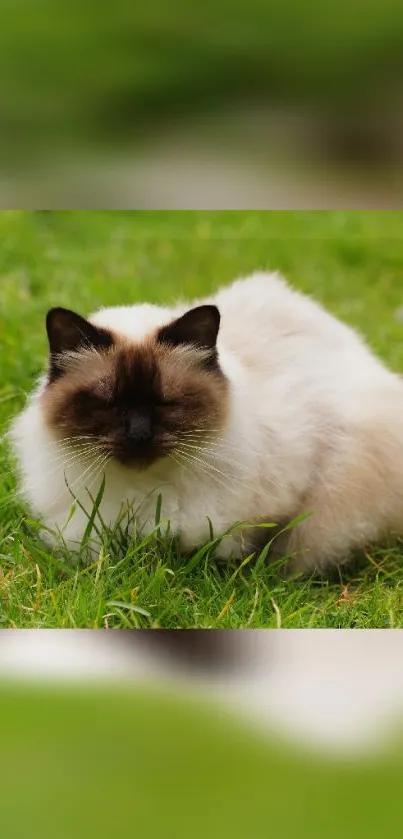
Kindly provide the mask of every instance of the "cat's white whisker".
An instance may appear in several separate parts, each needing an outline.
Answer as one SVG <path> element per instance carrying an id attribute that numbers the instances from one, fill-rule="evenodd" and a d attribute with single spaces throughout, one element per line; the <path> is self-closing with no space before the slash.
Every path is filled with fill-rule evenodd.
<path id="1" fill-rule="evenodd" d="M 195 455 L 191 450 L 185 449 L 181 445 L 175 450 L 185 456 L 195 464 L 199 463 L 202 466 L 207 467 L 220 475 L 229 482 L 238 482 L 235 476 L 231 473 L 229 471 L 225 472 L 212 463 L 208 460 L 206 460 L 198 455 L 199 454 Z M 243 481 L 239 481 L 240 484 L 245 485 Z"/>
<path id="2" fill-rule="evenodd" d="M 52 507 L 57 507 L 57 506 L 63 498 L 68 491 L 70 497 L 75 494 L 76 491 L 79 492 L 82 490 L 82 482 L 85 478 L 85 476 L 89 473 L 90 480 L 92 471 L 97 467 L 100 460 L 102 460 L 102 456 L 96 460 L 91 462 L 88 468 L 70 483 L 68 480 L 67 475 L 65 475 L 66 484 L 62 491 L 52 500 Z M 72 492 L 73 488 L 77 487 L 78 484 L 78 489 Z M 69 501 L 70 505 L 71 505 L 71 500 Z"/>
<path id="3" fill-rule="evenodd" d="M 244 487 L 245 485 L 245 481 L 241 481 L 237 479 L 235 475 L 221 471 L 218 467 L 202 458 L 198 455 L 195 455 L 187 450 L 186 454 L 191 457 L 194 462 L 198 462 L 206 466 L 215 471 L 229 481 L 237 483 Z M 181 451 L 182 453 L 186 453 L 180 446 L 177 450 Z"/>
<path id="4" fill-rule="evenodd" d="M 84 451 L 75 451 L 61 454 L 48 458 L 47 463 L 56 469 L 57 467 L 62 468 L 62 467 L 66 468 L 70 467 L 73 463 L 82 461 L 95 456 L 105 450 L 98 448 L 91 448 L 91 450 Z"/>
<path id="5" fill-rule="evenodd" d="M 258 456 L 259 452 L 253 449 L 253 448 L 249 443 L 244 446 L 240 446 L 239 442 L 236 444 L 227 438 L 214 436 L 203 435 L 195 436 L 188 435 L 184 432 L 179 436 L 186 442 L 194 442 L 200 444 L 215 446 L 218 448 L 222 447 L 224 449 L 238 452 L 247 456 L 255 455 Z"/>
<path id="6" fill-rule="evenodd" d="M 200 475 L 204 473 L 211 480 L 216 484 L 236 496 L 239 496 L 239 491 L 233 486 L 231 482 L 219 478 L 215 471 L 210 471 L 210 464 L 201 465 L 191 457 L 181 452 L 176 451 L 176 456 L 190 467 L 194 467 Z"/>
<path id="7" fill-rule="evenodd" d="M 248 473 L 252 476 L 256 476 L 256 467 L 253 468 L 234 458 L 230 451 L 225 455 L 218 453 L 214 450 L 210 451 L 209 446 L 203 447 L 196 446 L 195 448 L 200 450 L 201 454 L 210 455 L 213 459 L 227 463 L 232 466 L 235 470 L 240 469 Z M 279 487 L 285 487 L 284 483 L 278 480 L 274 480 L 267 474 L 265 474 L 264 478 L 267 482 Z M 189 449 L 193 448 L 192 444 L 182 443 L 181 446 Z"/>
<path id="8" fill-rule="evenodd" d="M 97 470 L 93 473 L 92 473 L 90 478 L 90 482 L 87 482 L 87 490 L 90 490 L 99 480 L 103 472 L 105 475 L 105 469 L 107 465 L 111 458 L 111 455 L 107 454 L 104 458 L 99 465 Z"/>
<path id="9" fill-rule="evenodd" d="M 49 450 L 49 457 L 53 454 L 65 454 L 81 452 L 85 452 L 92 449 L 101 447 L 99 443 L 95 441 L 91 442 L 75 444 L 63 444 L 63 446 L 56 446 Z"/>
<path id="10" fill-rule="evenodd" d="M 78 462 L 65 464 L 56 465 L 51 471 L 43 473 L 42 477 L 47 481 L 57 478 L 61 476 L 67 477 L 72 468 L 77 467 L 77 465 L 87 466 L 87 465 L 91 466 L 94 461 L 94 457 L 92 454 L 91 456 Z M 55 498 L 52 498 L 51 503 L 54 504 L 63 497 L 64 489 Z M 34 484 L 27 484 L 24 491 L 29 491 L 34 489 Z"/>
<path id="11" fill-rule="evenodd" d="M 92 446 L 97 444 L 97 438 L 93 437 L 92 440 L 88 440 L 78 441 L 72 440 L 60 442 L 53 442 L 42 448 L 44 449 L 42 450 L 51 452 L 55 451 L 76 450 L 82 449 L 87 447 Z"/>
<path id="12" fill-rule="evenodd" d="M 91 474 L 94 469 L 107 457 L 103 454 L 94 459 L 85 470 L 69 485 L 69 489 L 71 489 L 78 484 L 81 488 L 86 475 L 89 473 Z"/>
<path id="13" fill-rule="evenodd" d="M 181 448 L 189 451 L 190 452 L 195 451 L 204 455 L 208 458 L 210 458 L 217 462 L 225 463 L 231 466 L 236 470 L 239 469 L 252 475 L 256 472 L 249 466 L 235 459 L 235 458 L 207 447 L 198 446 L 193 444 L 188 444 L 181 442 Z"/>
<path id="14" fill-rule="evenodd" d="M 187 471 L 187 467 L 182 463 L 180 461 L 171 451 L 168 455 L 169 459 L 171 459 L 175 464 L 178 467 Z"/>

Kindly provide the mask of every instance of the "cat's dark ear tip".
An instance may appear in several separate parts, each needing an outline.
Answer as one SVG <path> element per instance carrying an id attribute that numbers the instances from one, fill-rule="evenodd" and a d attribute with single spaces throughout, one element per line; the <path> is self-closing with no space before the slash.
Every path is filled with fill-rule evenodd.
<path id="1" fill-rule="evenodd" d="M 60 308 L 58 307 L 52 307 L 47 311 L 45 319 L 46 329 L 49 336 L 49 334 L 51 329 L 55 318 L 60 312 Z"/>
<path id="2" fill-rule="evenodd" d="M 46 325 L 49 326 L 56 317 L 63 314 L 67 313 L 67 310 L 62 307 L 52 307 L 47 311 L 45 321 L 46 321 Z"/>
<path id="3" fill-rule="evenodd" d="M 72 315 L 73 313 L 69 310 L 63 307 L 55 306 L 57 307 L 51 307 L 47 312 L 46 316 L 46 320 L 51 319 L 56 316 L 61 314 L 62 315 Z"/>
<path id="4" fill-rule="evenodd" d="M 204 304 L 193 310 L 193 316 L 204 316 L 213 323 L 215 328 L 218 334 L 221 319 L 221 315 L 218 307 L 214 304 Z M 190 313 L 192 315 L 192 309 Z"/>
<path id="5" fill-rule="evenodd" d="M 72 311 L 63 307 L 52 307 L 47 312 L 45 321 L 48 334 L 55 329 L 63 329 L 66 324 L 70 324 L 74 320 L 76 320 L 79 316 Z"/>
<path id="6" fill-rule="evenodd" d="M 183 344 L 189 344 L 212 349 L 215 347 L 221 319 L 220 312 L 216 305 L 212 304 L 202 304 L 191 309 L 180 317 L 159 330 L 158 337 L 159 341 L 176 346 Z"/>
<path id="7" fill-rule="evenodd" d="M 219 324 L 221 317 L 221 315 L 219 309 L 216 305 L 212 304 L 206 304 L 206 305 L 201 308 L 203 308 L 207 311 L 216 319 Z"/>

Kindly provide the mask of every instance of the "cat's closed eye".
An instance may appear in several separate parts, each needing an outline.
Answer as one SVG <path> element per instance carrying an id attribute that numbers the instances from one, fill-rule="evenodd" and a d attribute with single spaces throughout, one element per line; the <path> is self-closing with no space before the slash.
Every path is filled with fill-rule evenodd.
<path id="1" fill-rule="evenodd" d="M 76 395 L 76 401 L 80 406 L 81 410 L 90 412 L 101 408 L 105 408 L 108 404 L 108 400 L 104 394 L 99 392 L 87 391 L 85 390 Z"/>
<path id="2" fill-rule="evenodd" d="M 176 398 L 160 396 L 156 401 L 156 403 L 155 403 L 157 407 L 173 407 L 178 405 L 179 400 Z"/>

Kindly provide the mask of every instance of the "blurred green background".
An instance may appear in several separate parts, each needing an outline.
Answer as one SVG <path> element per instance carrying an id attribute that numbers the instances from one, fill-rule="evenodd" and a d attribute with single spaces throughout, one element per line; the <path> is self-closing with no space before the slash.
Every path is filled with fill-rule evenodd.
<path id="1" fill-rule="evenodd" d="M 396 0 L 380 3 L 361 0 L 324 4 L 316 0 L 279 2 L 227 0 L 218 4 L 208 0 L 199 7 L 180 1 L 152 0 L 145 6 L 122 0 L 115 3 L 37 0 L 3 0 L 0 35 L 0 70 L 3 81 L 0 96 L 0 145 L 3 174 L 43 166 L 53 159 L 63 168 L 66 152 L 94 154 L 98 151 L 125 148 L 133 153 L 153 140 L 164 142 L 179 125 L 196 126 L 201 139 L 211 117 L 216 121 L 209 143 L 228 144 L 251 159 L 258 149 L 263 156 L 272 131 L 256 114 L 274 114 L 274 122 L 281 119 L 281 108 L 292 106 L 292 129 L 302 145 L 302 158 L 340 160 L 356 166 L 381 164 L 385 166 L 402 157 L 402 125 L 399 116 L 402 100 L 403 6 Z M 233 133 L 237 110 L 247 107 L 250 116 L 238 137 Z M 316 127 L 304 148 L 304 117 Z M 216 118 L 230 112 L 231 132 Z M 276 148 L 281 155 L 281 141 Z"/>

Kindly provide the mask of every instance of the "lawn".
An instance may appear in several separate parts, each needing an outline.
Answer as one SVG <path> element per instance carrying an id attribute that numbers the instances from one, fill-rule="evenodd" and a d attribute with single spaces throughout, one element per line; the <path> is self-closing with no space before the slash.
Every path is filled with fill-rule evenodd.
<path id="1" fill-rule="evenodd" d="M 2 212 L 0 216 L 0 432 L 5 431 L 11 417 L 21 409 L 33 383 L 46 361 L 45 312 L 53 305 L 67 306 L 86 314 L 100 306 L 140 301 L 171 302 L 178 296 L 197 296 L 257 268 L 282 270 L 296 286 L 320 299 L 337 315 L 360 329 L 375 350 L 396 370 L 403 370 L 403 213 L 375 212 L 148 212 Z M 9 627 L 311 627 L 394 627 L 403 625 L 403 548 L 373 550 L 359 566 L 342 570 L 335 580 L 282 581 L 276 567 L 255 558 L 243 565 L 217 566 L 210 551 L 199 551 L 186 560 L 167 542 L 113 546 L 105 533 L 105 547 L 97 561 L 86 565 L 82 558 L 48 553 L 37 536 L 37 527 L 17 497 L 10 454 L 4 441 L 0 449 L 0 627 Z"/>

